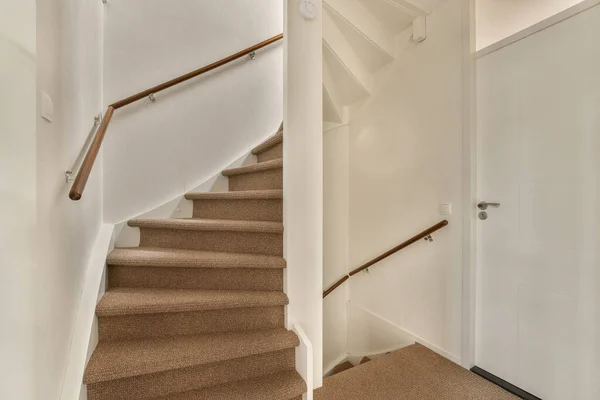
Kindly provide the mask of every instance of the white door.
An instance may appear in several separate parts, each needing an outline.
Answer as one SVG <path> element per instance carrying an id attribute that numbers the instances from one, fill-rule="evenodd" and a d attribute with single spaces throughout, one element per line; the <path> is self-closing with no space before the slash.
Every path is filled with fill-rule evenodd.
<path id="1" fill-rule="evenodd" d="M 545 400 L 599 400 L 597 384 L 600 380 L 598 334 L 598 298 L 600 257 L 600 5 L 579 15 L 479 59 L 477 63 L 478 85 L 478 200 L 500 204 L 499 208 L 487 207 L 487 220 L 478 220 L 478 247 L 476 339 L 476 365 L 481 368 Z"/>

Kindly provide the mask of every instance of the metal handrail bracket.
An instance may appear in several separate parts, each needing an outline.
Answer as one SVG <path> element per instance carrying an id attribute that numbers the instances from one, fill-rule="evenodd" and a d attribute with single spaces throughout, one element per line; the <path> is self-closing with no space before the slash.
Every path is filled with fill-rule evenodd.
<path id="1" fill-rule="evenodd" d="M 71 169 L 65 171 L 65 178 L 67 184 L 74 181 L 76 176 L 79 172 L 86 154 L 87 154 L 102 119 L 102 113 L 100 113 L 94 117 L 94 123 L 78 156 L 76 160 Z"/>

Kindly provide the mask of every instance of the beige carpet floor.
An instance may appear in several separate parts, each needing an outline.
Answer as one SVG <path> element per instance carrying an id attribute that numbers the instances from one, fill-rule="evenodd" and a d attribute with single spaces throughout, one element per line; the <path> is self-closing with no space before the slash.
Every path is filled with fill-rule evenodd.
<path id="1" fill-rule="evenodd" d="M 482 378 L 459 366 L 421 345 L 415 344 L 380 358 L 345 371 L 325 379 L 323 387 L 314 392 L 314 400 L 482 400 L 518 400 L 518 398 Z"/>

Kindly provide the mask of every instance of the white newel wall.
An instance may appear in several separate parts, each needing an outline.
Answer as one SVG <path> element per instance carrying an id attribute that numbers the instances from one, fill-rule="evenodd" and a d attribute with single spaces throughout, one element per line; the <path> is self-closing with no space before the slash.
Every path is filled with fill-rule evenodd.
<path id="1" fill-rule="evenodd" d="M 284 117 L 284 194 L 285 256 L 287 260 L 287 292 L 290 302 L 288 309 L 288 325 L 297 323 L 304 331 L 312 344 L 313 358 L 313 387 L 322 386 L 323 318 L 322 302 L 323 274 L 323 179 L 322 76 L 322 0 L 316 0 L 318 17 L 311 21 L 304 20 L 299 11 L 298 1 L 285 1 L 285 36 Z M 302 351 L 297 351 L 297 370 L 306 371 L 302 363 Z M 308 399 L 312 399 L 312 393 L 309 389 Z"/>
<path id="2" fill-rule="evenodd" d="M 156 95 L 157 103 L 145 100 L 117 111 L 106 137 L 104 147 L 104 217 L 106 222 L 118 222 L 154 208 L 176 197 L 212 176 L 262 140 L 276 131 L 282 119 L 283 67 L 283 44 L 279 42 L 259 51 L 254 62 L 244 59 Z M 278 0 L 180 0 L 175 3 L 157 0 L 110 1 L 106 6 L 104 56 L 104 101 L 106 105 L 165 81 L 204 66 L 280 33 L 283 29 L 283 3 Z"/>
<path id="3" fill-rule="evenodd" d="M 388 340 L 392 334 L 379 337 L 377 331 L 396 331 L 396 347 L 404 346 L 406 340 L 416 339 L 458 362 L 461 354 L 462 316 L 462 136 L 463 132 L 462 77 L 463 69 L 462 0 L 446 0 L 427 19 L 428 39 L 420 44 L 410 44 L 394 63 L 377 77 L 375 90 L 365 106 L 354 116 L 349 126 L 350 200 L 350 267 L 357 266 L 443 219 L 449 219 L 450 225 L 434 235 L 435 242 L 430 244 L 423 241 L 381 262 L 367 274 L 362 273 L 354 277 L 348 285 L 351 299 L 348 332 L 349 353 L 371 353 L 389 350 L 395 343 Z M 440 215 L 438 206 L 443 203 L 452 203 L 452 216 Z"/>

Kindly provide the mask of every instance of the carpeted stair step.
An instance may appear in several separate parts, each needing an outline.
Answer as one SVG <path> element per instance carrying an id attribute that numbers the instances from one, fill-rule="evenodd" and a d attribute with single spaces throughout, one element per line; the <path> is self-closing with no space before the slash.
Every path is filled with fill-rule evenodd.
<path id="1" fill-rule="evenodd" d="M 253 254 L 219 252 L 201 251 L 181 249 L 157 248 L 137 248 L 119 248 L 112 250 L 107 259 L 107 264 L 117 266 L 167 267 L 174 268 L 208 268 L 221 269 L 232 268 L 281 269 L 286 267 L 286 262 L 283 257 Z"/>
<path id="2" fill-rule="evenodd" d="M 281 328 L 267 331 L 223 333 L 207 335 L 200 335 L 182 336 L 140 340 L 108 341 L 99 343 L 88 364 L 83 381 L 87 384 L 113 380 L 212 363 L 292 348 L 299 345 L 298 337 L 292 332 Z"/>
<path id="3" fill-rule="evenodd" d="M 154 400 L 268 400 L 292 400 L 297 398 L 306 392 L 306 384 L 296 371 L 285 371 L 274 374 L 263 376 L 257 378 L 211 387 L 189 392 L 176 394 L 159 398 Z"/>
<path id="4" fill-rule="evenodd" d="M 205 311 L 207 310 L 280 306 L 288 304 L 288 297 L 282 292 L 254 291 L 187 290 L 181 289 L 113 288 L 106 292 L 96 307 L 96 312 L 99 317 L 138 314 L 150 314 L 176 312 Z"/>
<path id="5" fill-rule="evenodd" d="M 231 290 L 256 290 L 279 291 L 283 290 L 283 270 L 286 265 L 285 260 L 280 257 L 246 254 L 209 252 L 189 250 L 169 249 L 120 248 L 114 250 L 109 254 L 107 262 L 109 287 L 138 287 L 161 288 L 198 289 Z"/>
<path id="6" fill-rule="evenodd" d="M 154 338 L 166 336 L 186 335 L 238 331 L 253 331 L 280 328 L 284 326 L 284 307 L 288 302 L 287 296 L 282 292 L 193 290 L 146 289 L 135 288 L 114 288 L 106 292 L 97 306 L 96 313 L 99 319 L 99 340 L 110 340 Z"/>
<path id="7" fill-rule="evenodd" d="M 355 367 L 354 366 L 350 361 L 346 361 L 340 364 L 339 363 L 336 367 L 335 366 L 331 372 L 330 376 L 332 376 L 350 369 Z"/>
<path id="8" fill-rule="evenodd" d="M 164 268 L 132 266 L 108 266 L 108 277 L 109 287 L 131 287 L 177 289 L 202 289 L 225 290 L 262 291 L 283 291 L 283 269 L 267 268 L 268 269 L 251 268 L 176 268 L 168 267 Z"/>
<path id="9" fill-rule="evenodd" d="M 281 130 L 272 136 L 260 145 L 256 147 L 252 150 L 252 154 L 256 155 L 259 163 L 270 160 L 282 158 L 283 156 L 283 131 Z"/>
<path id="10" fill-rule="evenodd" d="M 218 385 L 250 379 L 283 371 L 293 370 L 295 366 L 295 349 L 290 348 L 282 350 L 206 364 L 119 379 L 88 384 L 88 400 L 144 400 L 172 394 L 185 392 Z"/>
<path id="11" fill-rule="evenodd" d="M 225 252 L 260 254 L 283 256 L 283 224 L 279 222 L 263 221 L 245 221 L 198 219 L 136 219 L 128 222 L 129 226 L 140 228 L 140 247 L 163 248 L 173 248 Z"/>
<path id="12" fill-rule="evenodd" d="M 285 310 L 283 306 L 276 306 L 244 308 L 218 309 L 214 310 L 185 312 L 176 312 L 149 314 L 136 314 L 98 317 L 99 341 L 110 340 L 140 339 L 182 335 L 193 335 L 226 332 L 236 332 L 266 330 L 284 327 L 285 317 Z"/>
<path id="13" fill-rule="evenodd" d="M 189 200 L 193 200 L 193 218 L 241 220 L 272 221 L 283 221 L 283 190 L 258 190 L 252 191 L 193 193 L 186 194 L 185 198 Z"/>
<path id="14" fill-rule="evenodd" d="M 229 178 L 229 191 L 235 191 L 262 190 L 283 189 L 283 159 L 275 159 L 243 167 L 225 170 L 221 173 Z"/>

